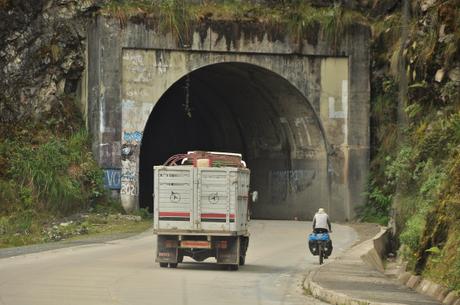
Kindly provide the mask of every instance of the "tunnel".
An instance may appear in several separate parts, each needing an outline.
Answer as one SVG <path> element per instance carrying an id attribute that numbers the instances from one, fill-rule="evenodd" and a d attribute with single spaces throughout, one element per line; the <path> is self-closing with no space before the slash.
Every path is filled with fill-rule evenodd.
<path id="1" fill-rule="evenodd" d="M 152 110 L 144 130 L 140 149 L 139 172 L 139 207 L 153 210 L 153 166 L 162 164 L 172 155 L 194 150 L 232 152 L 241 153 L 251 171 L 251 190 L 257 190 L 259 194 L 259 201 L 250 204 L 253 217 L 263 219 L 310 219 L 317 208 L 326 204 L 329 194 L 327 188 L 327 146 L 320 120 L 311 104 L 299 90 L 283 77 L 271 71 L 252 64 L 235 62 L 228 62 L 206 66 L 195 70 L 179 79 L 165 92 Z"/>

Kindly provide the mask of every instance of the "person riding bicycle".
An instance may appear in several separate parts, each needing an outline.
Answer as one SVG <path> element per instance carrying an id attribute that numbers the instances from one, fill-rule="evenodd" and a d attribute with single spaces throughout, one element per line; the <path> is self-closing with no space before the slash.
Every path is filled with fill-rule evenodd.
<path id="1" fill-rule="evenodd" d="M 330 222 L 328 214 L 325 212 L 323 208 L 319 208 L 318 212 L 314 215 L 313 220 L 313 232 L 316 233 L 325 233 L 332 232 L 331 227 L 331 222 Z"/>
<path id="2" fill-rule="evenodd" d="M 330 233 L 332 232 L 331 225 L 328 214 L 325 212 L 323 208 L 319 208 L 318 212 L 314 215 L 313 220 L 313 230 L 314 234 L 325 233 Z M 327 247 L 325 258 L 328 258 L 329 254 L 330 256 L 333 248 L 331 239 L 328 236 L 327 245 L 326 249 Z M 309 247 L 311 248 L 312 247 L 309 243 Z"/>

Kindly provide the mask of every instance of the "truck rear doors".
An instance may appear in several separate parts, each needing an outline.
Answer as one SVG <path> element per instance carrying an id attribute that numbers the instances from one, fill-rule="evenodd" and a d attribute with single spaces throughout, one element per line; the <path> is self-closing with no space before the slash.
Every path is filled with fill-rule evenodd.
<path id="1" fill-rule="evenodd" d="M 193 206 L 194 202 L 194 174 L 191 167 L 174 166 L 176 167 L 155 167 L 154 176 L 154 228 L 158 230 L 194 230 L 194 210 Z"/>
<path id="2" fill-rule="evenodd" d="M 197 180 L 198 184 L 197 193 L 197 223 L 203 230 L 220 231 L 230 231 L 230 224 L 235 222 L 235 207 L 234 203 L 235 197 L 236 169 L 231 171 L 227 168 L 197 168 Z"/>
<path id="3" fill-rule="evenodd" d="M 200 168 L 189 166 L 159 166 L 155 168 L 154 181 L 154 210 L 154 226 L 156 230 L 185 230 L 223 232 L 236 231 L 247 228 L 236 228 L 236 218 L 241 214 L 246 215 L 246 210 L 238 211 L 247 208 L 247 193 L 249 180 L 249 171 L 228 167 L 218 168 L 206 167 Z M 240 187 L 238 187 L 239 179 L 245 186 L 243 191 L 246 196 L 244 199 L 239 193 Z M 239 204 L 242 199 L 245 204 Z"/>

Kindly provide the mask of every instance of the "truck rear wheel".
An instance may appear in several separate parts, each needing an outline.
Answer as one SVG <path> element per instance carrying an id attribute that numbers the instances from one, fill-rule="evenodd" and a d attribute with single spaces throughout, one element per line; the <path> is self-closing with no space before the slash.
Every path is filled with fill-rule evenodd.
<path id="1" fill-rule="evenodd" d="M 165 268 L 168 267 L 168 263 L 166 263 L 160 262 L 159 264 L 161 268 Z"/>
<path id="2" fill-rule="evenodd" d="M 249 237 L 243 236 L 241 237 L 240 238 L 240 246 L 239 261 L 239 265 L 241 266 L 245 265 L 245 259 L 248 246 L 249 242 Z"/>
<path id="3" fill-rule="evenodd" d="M 179 263 L 169 263 L 169 268 L 177 268 L 178 264 Z"/>
<path id="4" fill-rule="evenodd" d="M 178 251 L 177 260 L 178 263 L 182 263 L 183 261 L 184 255 L 182 250 L 181 252 L 180 248 Z"/>

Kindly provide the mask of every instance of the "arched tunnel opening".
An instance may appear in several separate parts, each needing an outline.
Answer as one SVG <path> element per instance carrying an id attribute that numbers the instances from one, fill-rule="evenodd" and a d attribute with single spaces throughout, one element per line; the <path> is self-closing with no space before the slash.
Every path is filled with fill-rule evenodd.
<path id="1" fill-rule="evenodd" d="M 210 65 L 196 70 L 178 80 L 164 93 L 153 109 L 144 130 L 140 151 L 139 174 L 139 206 L 153 211 L 153 166 L 162 164 L 172 155 L 194 150 L 232 152 L 241 153 L 251 171 L 251 189 L 259 191 L 259 201 L 250 205 L 253 217 L 271 219 L 310 219 L 319 206 L 324 206 L 329 201 L 327 187 L 327 158 L 325 141 L 318 117 L 308 100 L 287 80 L 273 72 L 251 64 L 233 62 Z"/>

